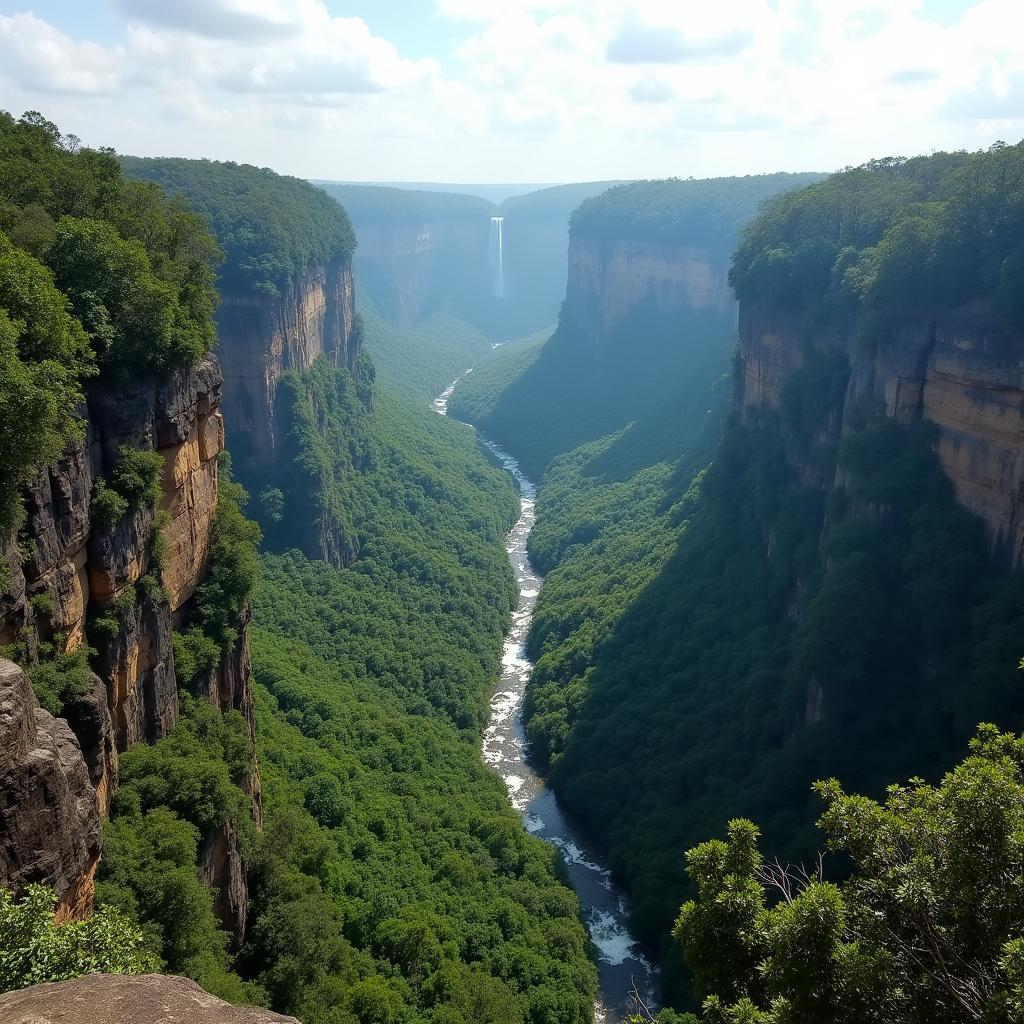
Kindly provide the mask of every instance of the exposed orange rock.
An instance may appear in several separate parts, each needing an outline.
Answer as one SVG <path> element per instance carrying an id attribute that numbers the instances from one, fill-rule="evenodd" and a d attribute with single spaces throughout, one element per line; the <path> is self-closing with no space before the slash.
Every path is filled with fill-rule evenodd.
<path id="1" fill-rule="evenodd" d="M 334 367 L 352 367 L 358 354 L 353 343 L 354 283 L 350 262 L 315 268 L 276 299 L 251 293 L 223 295 L 217 314 L 219 346 L 224 366 L 224 407 L 232 452 L 244 460 L 262 461 L 272 459 L 276 442 L 275 421 L 277 383 L 286 371 L 308 369 L 319 355 L 326 355 Z"/>

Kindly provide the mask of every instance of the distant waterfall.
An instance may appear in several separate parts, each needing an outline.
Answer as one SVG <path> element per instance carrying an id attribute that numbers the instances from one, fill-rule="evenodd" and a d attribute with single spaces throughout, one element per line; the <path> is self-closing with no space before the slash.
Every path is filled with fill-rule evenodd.
<path id="1" fill-rule="evenodd" d="M 490 225 L 490 248 L 494 270 L 494 277 L 492 293 L 495 297 L 504 298 L 505 291 L 503 265 L 503 217 L 496 216 L 491 218 Z"/>

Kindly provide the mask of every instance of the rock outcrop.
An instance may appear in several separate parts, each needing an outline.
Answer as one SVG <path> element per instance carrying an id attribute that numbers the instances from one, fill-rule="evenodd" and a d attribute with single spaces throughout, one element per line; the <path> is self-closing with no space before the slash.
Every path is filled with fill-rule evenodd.
<path id="1" fill-rule="evenodd" d="M 100 854 L 100 818 L 95 791 L 79 744 L 68 724 L 39 707 L 26 673 L 12 662 L 0 658 L 0 881 L 15 888 L 36 882 L 53 887 L 59 899 L 58 916 L 74 918 L 88 912 L 92 905 L 93 881 Z"/>
<path id="2" fill-rule="evenodd" d="M 181 977 L 158 975 L 130 976 L 107 974 L 94 974 L 70 981 L 43 984 L 0 995 L 0 1018 L 7 1024 L 300 1024 L 296 1019 L 258 1008 L 233 1006 L 206 992 L 193 981 Z"/>
<path id="3" fill-rule="evenodd" d="M 350 262 L 319 266 L 275 298 L 254 293 L 224 294 L 217 314 L 219 350 L 224 367 L 224 408 L 232 453 L 244 463 L 266 464 L 273 460 L 278 442 L 275 417 L 277 383 L 287 371 L 308 369 L 319 356 L 325 355 L 335 367 L 353 368 L 359 353 L 358 337 L 354 331 L 354 281 Z"/>
<path id="4" fill-rule="evenodd" d="M 939 319 L 911 322 L 875 337 L 874 344 L 863 344 L 861 325 L 852 322 L 840 330 L 820 331 L 791 317 L 768 314 L 759 309 L 741 308 L 737 403 L 741 409 L 778 408 L 786 378 L 802 365 L 808 346 L 843 351 L 849 359 L 850 375 L 842 405 L 835 420 L 841 434 L 860 427 L 868 419 L 881 414 L 906 424 L 923 418 L 937 427 L 936 450 L 941 464 L 954 485 L 958 500 L 984 522 L 994 556 L 1006 566 L 1018 566 L 1024 556 L 1024 336 L 1010 333 L 983 311 L 966 311 Z"/>
<path id="5" fill-rule="evenodd" d="M 690 311 L 730 309 L 735 303 L 727 282 L 727 269 L 701 248 L 624 240 L 604 241 L 570 235 L 566 305 L 576 323 L 585 330 L 595 344 L 609 337 L 616 326 L 633 308 L 646 301 L 651 302 L 658 313 L 670 317 Z"/>
<path id="6" fill-rule="evenodd" d="M 11 539 L 3 552 L 7 581 L 0 599 L 0 644 L 13 644 L 24 662 L 34 663 L 43 651 L 72 652 L 87 642 L 94 652 L 88 692 L 65 705 L 62 720 L 37 709 L 12 717 L 12 749 L 49 773 L 30 786 L 29 768 L 11 768 L 1 785 L 11 854 L 0 858 L 0 883 L 15 887 L 43 880 L 56 889 L 68 916 L 81 916 L 91 909 L 92 881 L 99 855 L 99 818 L 107 814 L 117 786 L 118 754 L 137 742 L 154 743 L 168 734 L 179 718 L 179 699 L 172 644 L 172 626 L 188 623 L 192 596 L 206 572 L 219 489 L 219 455 L 224 446 L 221 369 L 217 359 L 210 357 L 161 381 L 140 377 L 116 388 L 90 387 L 83 410 L 84 436 L 63 458 L 41 471 L 25 490 L 26 521 L 19 544 Z M 111 526 L 94 520 L 91 501 L 98 479 L 112 480 L 123 448 L 157 452 L 164 458 L 158 505 L 130 511 Z M 204 858 L 197 871 L 219 889 L 218 906 L 224 924 L 240 943 L 244 932 L 248 899 L 244 868 L 237 846 L 236 822 L 204 838 Z M 261 802 L 251 695 L 246 617 L 239 625 L 239 640 L 211 678 L 207 697 L 223 710 L 237 709 L 246 717 L 252 748 L 252 765 L 247 786 L 255 822 L 261 824 Z M 21 673 L 20 701 L 34 700 L 30 685 Z M 80 823 L 68 826 L 73 804 Z"/>

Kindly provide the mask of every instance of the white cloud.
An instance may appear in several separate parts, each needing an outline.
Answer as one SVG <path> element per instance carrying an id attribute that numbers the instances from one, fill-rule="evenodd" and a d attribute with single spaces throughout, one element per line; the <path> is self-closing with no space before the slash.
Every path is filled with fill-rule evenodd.
<path id="1" fill-rule="evenodd" d="M 78 42 L 31 13 L 24 13 L 11 16 L 0 16 L 0 76 L 18 84 L 28 91 L 48 95 L 72 94 L 93 95 L 114 95 L 123 82 L 121 70 L 123 52 L 116 48 L 106 48 L 88 41 Z"/>
<path id="2" fill-rule="evenodd" d="M 942 24 L 925 19 L 923 0 L 731 0 L 710 4 L 636 0 L 437 0 L 435 11 L 453 44 L 435 59 L 411 59 L 356 17 L 334 17 L 318 0 L 112 0 L 125 20 L 125 40 L 107 47 L 74 37 L 30 14 L 0 17 L 0 83 L 7 107 L 36 108 L 89 142 L 131 150 L 244 159 L 318 177 L 565 180 L 835 167 L 887 153 L 989 144 L 997 134 L 1010 139 L 1023 135 L 1024 1 L 964 0 L 965 14 Z"/>

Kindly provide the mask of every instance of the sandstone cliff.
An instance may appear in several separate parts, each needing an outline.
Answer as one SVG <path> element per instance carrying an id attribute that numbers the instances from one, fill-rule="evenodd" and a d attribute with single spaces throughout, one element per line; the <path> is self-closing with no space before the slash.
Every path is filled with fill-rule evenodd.
<path id="1" fill-rule="evenodd" d="M 961 503 L 984 521 L 994 557 L 1011 567 L 1019 564 L 1024 554 L 1024 337 L 1009 333 L 982 311 L 972 310 L 936 319 L 911 322 L 877 336 L 870 345 L 863 340 L 862 325 L 853 323 L 839 330 L 819 331 L 795 318 L 744 307 L 740 311 L 738 406 L 746 411 L 762 407 L 778 409 L 785 379 L 803 363 L 808 346 L 845 352 L 850 364 L 849 382 L 833 421 L 839 434 L 858 428 L 871 416 L 884 415 L 905 424 L 923 418 L 937 427 L 936 451 Z"/>
<path id="2" fill-rule="evenodd" d="M 670 317 L 690 311 L 712 310 L 725 311 L 733 308 L 734 302 L 727 283 L 727 269 L 702 248 L 625 239 L 609 241 L 571 235 L 569 244 L 566 307 L 595 344 L 607 338 L 628 313 L 642 302 L 649 302 L 658 313 Z"/>
<path id="3" fill-rule="evenodd" d="M 233 1006 L 202 990 L 195 982 L 181 977 L 150 975 L 136 977 L 107 974 L 95 974 L 69 981 L 44 984 L 0 995 L 0 1018 L 8 1024 L 299 1024 L 295 1019 L 257 1008 Z"/>
<path id="4" fill-rule="evenodd" d="M 319 356 L 325 355 L 333 366 L 352 369 L 359 354 L 358 336 L 354 332 L 354 284 L 350 261 L 320 266 L 274 298 L 250 291 L 224 294 L 217 314 L 219 352 L 224 368 L 224 409 L 232 452 L 243 464 L 272 462 L 278 442 L 275 413 L 277 383 L 286 371 L 308 369 Z"/>
<path id="5" fill-rule="evenodd" d="M 16 886 L 35 880 L 52 885 L 73 915 L 89 912 L 91 884 L 99 853 L 99 816 L 107 815 L 117 784 L 118 754 L 137 742 L 155 742 L 167 735 L 179 718 L 179 699 L 172 644 L 172 626 L 188 623 L 191 599 L 206 570 L 219 489 L 218 457 L 224 446 L 221 370 L 217 359 L 210 357 L 191 369 L 178 371 L 166 380 L 136 379 L 117 387 L 90 387 L 82 413 L 85 436 L 62 459 L 40 471 L 23 492 L 27 519 L 19 537 L 4 548 L 8 582 L 0 598 L 0 641 L 30 665 L 47 654 L 73 651 L 88 643 L 93 671 L 86 693 L 66 704 L 58 721 L 35 707 L 36 724 L 23 708 L 14 733 L 18 754 L 59 764 L 34 787 L 18 782 L 17 767 L 3 769 L 9 776 L 0 786 L 6 812 L 25 834 L 10 832 L 19 851 L 15 859 L 0 860 L 0 883 Z M 91 502 L 99 478 L 110 480 L 123 448 L 159 452 L 164 464 L 157 507 L 142 506 L 109 525 L 96 521 Z M 204 848 L 214 851 L 198 868 L 203 878 L 218 887 L 222 920 L 239 942 L 244 931 L 247 893 L 232 823 L 206 840 Z M 248 787 L 255 821 L 262 815 L 250 691 L 248 646 L 244 620 L 239 641 L 207 683 L 208 698 L 220 708 L 241 710 L 248 724 L 254 754 Z M 73 798 L 80 819 L 91 805 L 91 825 L 65 826 Z M 69 851 L 63 848 L 69 833 L 79 836 Z M 22 704 L 29 684 L 20 673 Z"/>
<path id="6" fill-rule="evenodd" d="M 40 881 L 53 887 L 60 901 L 58 915 L 75 918 L 88 911 L 92 904 L 94 879 L 100 853 L 100 816 L 95 793 L 78 742 L 68 724 L 39 707 L 26 673 L 9 660 L 0 659 L 0 879 L 14 888 Z"/>

